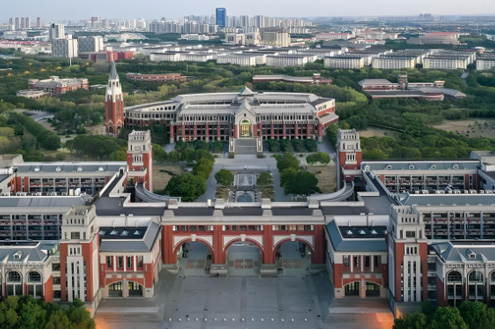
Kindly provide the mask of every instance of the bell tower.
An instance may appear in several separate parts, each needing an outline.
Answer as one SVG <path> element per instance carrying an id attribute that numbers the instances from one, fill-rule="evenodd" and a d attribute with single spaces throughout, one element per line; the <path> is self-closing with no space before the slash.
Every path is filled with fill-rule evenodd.
<path id="1" fill-rule="evenodd" d="M 360 142 L 360 137 L 359 132 L 354 129 L 350 130 L 343 130 L 339 129 L 337 135 L 337 143 L 336 148 L 338 153 L 337 158 L 337 178 L 341 188 L 345 181 L 354 181 L 354 177 L 361 175 L 360 167 L 362 160 L 362 152 Z"/>
<path id="2" fill-rule="evenodd" d="M 120 130 L 124 124 L 124 103 L 121 85 L 119 79 L 116 68 L 116 64 L 112 61 L 110 73 L 106 89 L 105 110 L 105 118 L 106 134 L 118 134 Z"/>
<path id="3" fill-rule="evenodd" d="M 149 191 L 153 191 L 152 176 L 152 150 L 151 135 L 149 130 L 145 131 L 132 131 L 128 136 L 128 141 L 127 162 L 129 171 L 128 176 L 129 178 L 133 178 L 135 182 L 144 183 L 144 187 Z"/>

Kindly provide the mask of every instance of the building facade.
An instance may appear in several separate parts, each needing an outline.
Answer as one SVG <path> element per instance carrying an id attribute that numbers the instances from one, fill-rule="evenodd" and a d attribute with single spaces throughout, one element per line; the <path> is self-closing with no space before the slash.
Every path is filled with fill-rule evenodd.
<path id="1" fill-rule="evenodd" d="M 65 93 L 69 91 L 74 91 L 80 89 L 84 89 L 89 90 L 88 79 L 82 78 L 71 78 L 61 79 L 57 76 L 52 76 L 48 79 L 41 80 L 37 79 L 29 79 L 28 81 L 29 89 L 39 91 L 44 91 L 53 95 L 60 95 Z"/>
<path id="2" fill-rule="evenodd" d="M 170 127 L 170 135 L 171 141 L 181 140 L 186 141 L 196 140 L 213 141 L 217 140 L 226 141 L 232 138 L 289 139 L 322 139 L 325 127 L 338 121 L 338 117 L 335 113 L 335 99 L 323 99 L 311 94 L 271 93 L 256 93 L 246 87 L 239 93 L 181 95 L 169 101 L 129 107 L 125 109 L 126 121 L 127 126 L 147 127 L 153 122 L 163 122 Z"/>

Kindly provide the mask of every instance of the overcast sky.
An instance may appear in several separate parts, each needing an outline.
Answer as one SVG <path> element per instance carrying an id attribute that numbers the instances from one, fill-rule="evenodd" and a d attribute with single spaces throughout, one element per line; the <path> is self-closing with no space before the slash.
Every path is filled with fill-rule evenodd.
<path id="1" fill-rule="evenodd" d="M 21 0 L 17 1 L 4 0 L 0 2 L 0 21 L 5 22 L 11 17 L 41 17 L 44 22 L 55 20 L 72 20 L 87 19 L 93 16 L 115 19 L 119 18 L 126 19 L 142 17 L 146 19 L 173 18 L 179 18 L 188 15 L 213 15 L 216 7 L 227 7 L 227 15 L 237 16 L 242 15 L 261 15 L 279 17 L 352 16 L 413 15 L 425 13 L 445 15 L 495 14 L 495 0 L 416 0 L 412 1 L 370 0 L 350 0 L 346 1 L 336 0 L 219 0 L 87 0 L 83 1 L 61 0 Z"/>

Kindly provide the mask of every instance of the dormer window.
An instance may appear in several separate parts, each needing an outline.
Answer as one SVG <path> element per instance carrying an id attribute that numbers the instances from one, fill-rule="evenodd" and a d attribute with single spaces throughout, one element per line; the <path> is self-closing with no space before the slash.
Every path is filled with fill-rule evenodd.
<path id="1" fill-rule="evenodd" d="M 56 172 L 60 172 L 61 171 L 61 167 L 57 167 L 56 170 Z"/>
<path id="2" fill-rule="evenodd" d="M 362 235 L 366 235 L 366 232 L 363 230 L 359 230 L 359 234 Z"/>
<path id="3" fill-rule="evenodd" d="M 347 230 L 346 233 L 346 235 L 350 235 L 348 236 L 353 235 L 353 232 L 351 230 Z"/>
<path id="4" fill-rule="evenodd" d="M 15 253 L 14 252 L 13 258 L 16 260 L 20 260 L 23 254 L 23 251 L 20 250 L 18 251 Z"/>
<path id="5" fill-rule="evenodd" d="M 82 172 L 83 171 L 82 167 L 78 167 L 77 170 L 77 172 Z"/>
<path id="6" fill-rule="evenodd" d="M 116 236 L 117 235 L 117 231 L 116 230 L 112 230 L 110 233 L 110 235 Z"/>

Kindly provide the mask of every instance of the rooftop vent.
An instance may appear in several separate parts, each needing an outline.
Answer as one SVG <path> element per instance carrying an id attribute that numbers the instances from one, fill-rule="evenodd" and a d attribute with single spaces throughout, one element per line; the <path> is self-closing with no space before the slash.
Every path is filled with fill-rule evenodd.
<path id="1" fill-rule="evenodd" d="M 60 172 L 61 171 L 61 167 L 57 167 L 56 170 L 56 172 Z"/>
<path id="2" fill-rule="evenodd" d="M 351 230 L 347 230 L 346 233 L 346 235 L 353 235 L 353 232 Z"/>
<path id="3" fill-rule="evenodd" d="M 112 230 L 110 234 L 111 235 L 117 235 L 117 231 L 116 230 Z"/>
<path id="4" fill-rule="evenodd" d="M 362 235 L 366 235 L 366 232 L 363 230 L 359 230 L 359 234 Z"/>
<path id="5" fill-rule="evenodd" d="M 23 254 L 23 251 L 20 250 L 16 252 L 16 254 L 15 252 L 13 256 L 15 260 L 20 260 Z"/>

